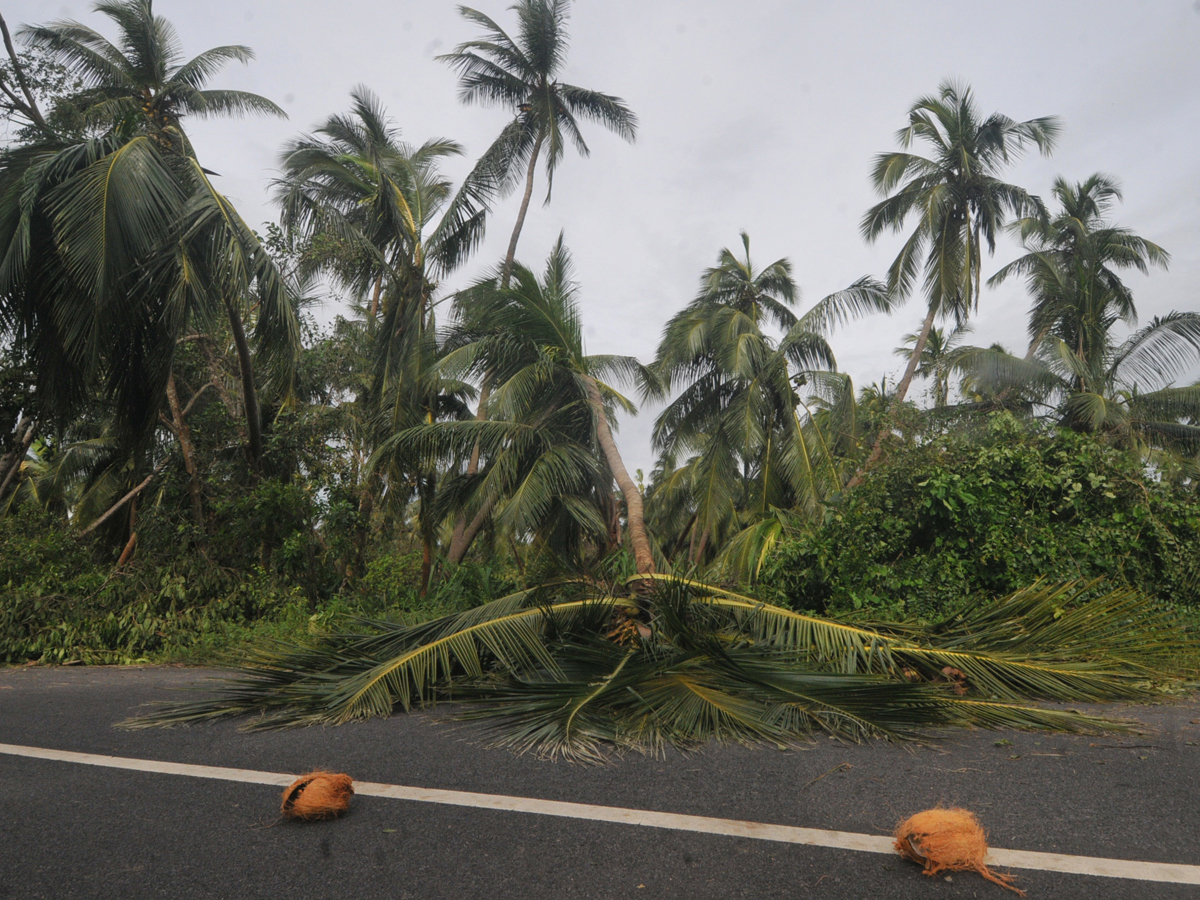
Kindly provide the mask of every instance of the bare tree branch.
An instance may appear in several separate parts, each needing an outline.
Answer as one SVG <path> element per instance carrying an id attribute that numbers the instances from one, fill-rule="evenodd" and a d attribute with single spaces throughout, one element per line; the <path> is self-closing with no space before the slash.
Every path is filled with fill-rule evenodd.
<path id="1" fill-rule="evenodd" d="M 12 98 L 15 105 L 30 118 L 33 123 L 46 132 L 53 134 L 41 112 L 30 88 L 17 54 L 7 25 L 2 15 L 0 15 L 0 29 L 7 52 L 12 63 L 15 76 L 27 103 L 22 103 L 7 90 L 4 92 Z"/>

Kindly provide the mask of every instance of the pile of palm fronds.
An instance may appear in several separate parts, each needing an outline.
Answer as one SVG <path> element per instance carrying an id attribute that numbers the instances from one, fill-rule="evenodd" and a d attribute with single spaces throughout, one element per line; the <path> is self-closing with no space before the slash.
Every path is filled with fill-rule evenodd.
<path id="1" fill-rule="evenodd" d="M 467 716 L 489 718 L 497 745 L 543 754 L 596 759 L 608 748 L 658 751 L 667 745 L 692 746 L 713 738 L 784 745 L 820 730 L 856 740 L 867 736 L 912 737 L 931 726 L 970 725 L 1086 730 L 1113 727 L 1115 723 L 1074 712 L 1030 706 L 1028 700 L 1095 701 L 1145 696 L 1169 671 L 1183 639 L 1170 612 L 1135 592 L 1122 589 L 1095 596 L 1094 584 L 1037 585 L 934 626 L 855 626 L 799 613 L 673 576 L 640 576 L 642 591 L 618 592 L 587 581 L 564 581 L 523 591 L 462 613 L 411 626 L 357 619 L 359 631 L 322 634 L 305 646 L 257 652 L 212 699 L 175 704 L 126 725 L 160 725 L 250 715 L 252 728 L 341 723 L 448 700 L 468 701 Z"/>

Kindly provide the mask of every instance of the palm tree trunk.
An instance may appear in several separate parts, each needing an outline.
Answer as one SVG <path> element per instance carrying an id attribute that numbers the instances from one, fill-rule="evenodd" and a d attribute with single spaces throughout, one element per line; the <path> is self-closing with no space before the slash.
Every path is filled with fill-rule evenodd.
<path id="1" fill-rule="evenodd" d="M 436 486 L 434 480 L 424 475 L 417 475 L 418 510 L 417 515 L 417 526 L 422 542 L 422 563 L 419 596 L 424 598 L 427 594 L 431 579 L 435 540 L 434 531 L 435 524 L 430 519 Z"/>
<path id="2" fill-rule="evenodd" d="M 525 190 L 507 250 L 501 278 L 501 288 L 506 289 L 510 282 L 517 246 L 531 199 L 535 179 L 536 167 L 544 137 L 540 132 L 532 149 L 527 171 Z M 460 514 L 452 538 L 449 559 L 455 564 L 459 564 L 482 525 L 477 514 L 470 527 L 466 523 L 464 514 Z M 480 401 L 476 416 L 477 421 L 486 420 L 486 402 L 489 386 L 486 380 L 481 392 Z M 466 474 L 473 475 L 478 471 L 479 444 L 477 440 Z M 469 530 L 474 525 L 474 531 Z"/>
<path id="3" fill-rule="evenodd" d="M 525 567 L 523 559 L 519 551 L 513 535 L 510 531 L 508 538 L 510 547 L 520 577 L 524 579 L 525 573 Z"/>
<path id="4" fill-rule="evenodd" d="M 885 417 L 870 455 L 847 484 L 844 490 L 851 490 L 861 484 L 867 471 L 878 461 L 882 454 L 884 439 L 889 432 L 891 424 L 905 397 L 910 386 L 924 350 L 937 313 L 936 308 L 931 305 L 901 381 L 898 385 L 890 406 L 889 412 Z"/>
<path id="5" fill-rule="evenodd" d="M 363 574 L 366 551 L 366 545 L 370 535 L 370 521 L 374 506 L 373 479 L 367 479 L 361 490 L 355 529 L 351 561 L 347 573 L 347 578 L 353 582 Z"/>
<path id="6" fill-rule="evenodd" d="M 167 397 L 174 424 L 174 430 L 180 446 L 189 480 L 188 486 L 193 514 L 197 527 L 203 530 L 204 526 L 202 499 L 197 467 L 194 458 L 194 449 L 191 439 L 190 427 L 186 423 L 183 410 L 180 403 L 174 373 L 170 372 L 167 384 Z"/>
<path id="7" fill-rule="evenodd" d="M 160 462 L 146 478 L 114 504 L 104 513 L 80 531 L 80 537 L 85 536 L 95 530 L 117 512 L 127 503 L 135 499 L 144 488 L 148 486 L 164 465 Z"/>
<path id="8" fill-rule="evenodd" d="M 25 416 L 18 424 L 17 431 L 18 436 L 18 445 L 5 460 L 3 473 L 0 477 L 0 500 L 6 495 L 10 485 L 20 470 L 21 464 L 27 454 L 36 433 L 37 427 L 36 420 Z"/>
<path id="9" fill-rule="evenodd" d="M 525 189 L 517 220 L 511 236 L 505 260 L 501 281 L 501 288 L 507 288 L 510 280 L 515 258 L 516 248 L 526 215 L 533 189 L 536 165 L 544 137 L 543 133 L 539 133 L 532 151 L 528 167 Z"/>
<path id="10" fill-rule="evenodd" d="M 480 508 L 469 524 L 464 524 L 461 536 L 458 532 L 457 524 L 448 555 L 448 560 L 456 566 L 461 563 L 475 538 L 487 522 L 495 506 L 495 497 L 489 497 Z M 465 516 L 461 516 L 459 522 L 465 522 Z"/>
<path id="11" fill-rule="evenodd" d="M 121 556 L 116 560 L 116 564 L 113 568 L 113 572 L 117 571 L 128 562 L 130 562 L 130 557 L 133 556 L 133 548 L 138 546 L 138 532 L 130 532 L 130 538 L 125 543 L 125 550 L 121 550 Z M 130 506 L 131 513 L 137 506 Z M 134 500 L 135 505 L 138 500 Z"/>
<path id="12" fill-rule="evenodd" d="M 625 498 L 627 513 L 627 524 L 634 553 L 636 568 L 639 575 L 656 573 L 650 542 L 644 521 L 644 507 L 642 495 L 627 471 L 614 440 L 597 383 L 589 376 L 583 376 L 596 425 L 597 439 L 615 479 Z"/>
<path id="13" fill-rule="evenodd" d="M 482 524 L 467 536 L 468 526 L 465 511 L 459 513 L 452 536 L 448 556 L 449 561 L 457 566 L 461 561 Z M 486 420 L 486 412 L 487 402 L 490 395 L 490 379 L 485 377 L 481 390 L 475 418 L 477 422 Z M 477 438 L 465 472 L 468 477 L 478 473 L 480 457 L 480 444 Z M 492 505 L 487 505 L 489 514 Z"/>
<path id="14" fill-rule="evenodd" d="M 379 308 L 382 290 L 383 280 L 383 273 L 381 272 L 377 277 L 374 286 L 372 300 L 369 313 L 369 319 L 373 324 L 376 320 Z"/>
<path id="15" fill-rule="evenodd" d="M 703 531 L 699 544 L 696 547 L 691 561 L 693 565 L 699 565 L 705 553 L 710 535 L 710 529 L 707 525 Z"/>
<path id="16" fill-rule="evenodd" d="M 251 354 L 241 319 L 232 303 L 226 301 L 226 306 L 234 341 L 238 356 L 242 383 L 248 442 L 247 451 L 252 466 L 257 472 L 261 462 L 262 450 L 261 416 L 257 392 L 255 387 Z"/>
<path id="17" fill-rule="evenodd" d="M 433 552 L 431 536 L 427 533 L 423 532 L 422 537 L 422 563 L 420 580 L 419 597 L 424 598 L 427 594 L 431 577 Z"/>
<path id="18" fill-rule="evenodd" d="M 7 24 L 0 14 L 0 32 L 3 36 L 3 41 L 9 57 L 12 69 L 25 101 L 23 102 L 9 91 L 5 90 L 14 106 L 18 107 L 31 121 L 49 137 L 54 138 L 55 134 L 46 121 L 29 86 L 24 69 L 15 49 Z"/>

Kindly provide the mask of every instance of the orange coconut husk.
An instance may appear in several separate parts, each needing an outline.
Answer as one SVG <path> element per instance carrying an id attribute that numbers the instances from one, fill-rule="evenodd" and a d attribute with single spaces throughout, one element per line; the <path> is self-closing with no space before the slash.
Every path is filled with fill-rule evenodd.
<path id="1" fill-rule="evenodd" d="M 896 850 L 904 857 L 924 866 L 924 875 L 935 876 L 943 871 L 975 871 L 988 880 L 1024 896 L 1024 892 L 1012 885 L 1015 876 L 1002 873 L 994 873 L 984 864 L 988 849 L 984 830 L 975 815 L 968 810 L 955 808 L 947 809 L 939 808 L 920 812 L 899 824 L 894 833 Z"/>
<path id="2" fill-rule="evenodd" d="M 335 817 L 348 809 L 350 798 L 353 794 L 352 780 L 348 775 L 321 771 L 315 771 L 297 778 L 283 793 L 281 812 L 284 817 L 303 820 L 315 820 Z"/>

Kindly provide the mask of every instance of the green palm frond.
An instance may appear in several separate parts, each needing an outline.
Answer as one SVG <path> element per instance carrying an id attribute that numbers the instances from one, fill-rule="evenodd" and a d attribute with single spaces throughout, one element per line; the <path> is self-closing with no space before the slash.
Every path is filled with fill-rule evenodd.
<path id="1" fill-rule="evenodd" d="M 658 753 L 668 746 L 694 747 L 712 739 L 784 746 L 823 731 L 849 739 L 918 737 L 930 728 L 951 725 L 1089 731 L 1121 729 L 1120 722 L 1030 705 L 1029 699 L 1102 700 L 1143 696 L 1153 680 L 1168 676 L 1184 642 L 1170 613 L 1130 590 L 1096 594 L 1096 584 L 1036 585 L 1002 600 L 933 626 L 897 625 L 865 627 L 797 613 L 701 582 L 670 575 L 640 575 L 625 584 L 643 589 L 627 597 L 585 579 L 570 579 L 513 594 L 466 612 L 414 626 L 359 621 L 366 631 L 324 634 L 302 647 L 257 652 L 213 698 L 174 706 L 124 724 L 132 728 L 246 715 L 252 728 L 345 722 L 448 700 L 468 703 L 463 716 L 483 720 L 495 744 L 517 751 L 599 762 L 610 750 Z M 637 634 L 629 624 L 630 616 L 649 621 Z"/>

